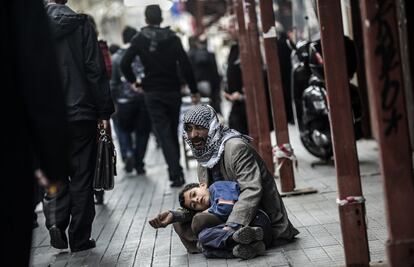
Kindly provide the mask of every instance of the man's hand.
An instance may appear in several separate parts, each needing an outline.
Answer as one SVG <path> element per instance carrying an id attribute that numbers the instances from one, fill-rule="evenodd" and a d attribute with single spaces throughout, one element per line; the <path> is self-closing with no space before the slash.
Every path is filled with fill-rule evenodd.
<path id="1" fill-rule="evenodd" d="M 108 120 L 99 120 L 98 124 L 98 128 L 100 129 L 104 129 L 109 136 L 112 137 L 111 132 L 111 128 L 110 121 Z"/>
<path id="2" fill-rule="evenodd" d="M 138 93 L 143 93 L 143 91 L 142 84 L 139 82 L 137 81 L 133 83 L 132 86 L 132 90 Z"/>
<path id="3" fill-rule="evenodd" d="M 193 104 L 198 104 L 200 101 L 200 94 L 198 93 L 194 94 L 193 95 L 192 93 L 191 98 Z"/>
<path id="4" fill-rule="evenodd" d="M 232 227 L 227 226 L 223 227 L 223 230 L 227 231 L 231 231 L 234 229 L 230 228 Z"/>
<path id="5" fill-rule="evenodd" d="M 224 92 L 224 97 L 228 100 L 232 102 L 239 101 L 243 101 L 244 99 L 244 95 L 239 92 L 236 91 L 236 92 L 231 93 L 231 94 Z"/>
<path id="6" fill-rule="evenodd" d="M 157 215 L 156 217 L 149 221 L 149 223 L 152 227 L 156 229 L 160 228 L 164 228 L 171 223 L 172 223 L 173 219 L 173 216 L 171 212 L 167 211 L 165 212 L 163 212 Z"/>

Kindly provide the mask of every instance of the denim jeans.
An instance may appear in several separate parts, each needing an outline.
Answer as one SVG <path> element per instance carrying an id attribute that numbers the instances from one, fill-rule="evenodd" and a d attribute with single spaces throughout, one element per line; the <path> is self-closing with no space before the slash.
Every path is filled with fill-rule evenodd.
<path id="1" fill-rule="evenodd" d="M 201 231 L 198 236 L 199 243 L 202 248 L 202 253 L 208 258 L 233 258 L 232 249 L 237 243 L 230 241 L 229 238 L 234 234 L 235 230 L 222 230 L 225 224 L 221 224 L 210 228 L 207 228 Z M 272 235 L 270 221 L 268 216 L 262 211 L 258 210 L 254 219 L 250 225 L 254 227 L 260 227 L 263 229 L 264 237 L 264 242 L 267 248 L 271 245 L 271 241 Z"/>

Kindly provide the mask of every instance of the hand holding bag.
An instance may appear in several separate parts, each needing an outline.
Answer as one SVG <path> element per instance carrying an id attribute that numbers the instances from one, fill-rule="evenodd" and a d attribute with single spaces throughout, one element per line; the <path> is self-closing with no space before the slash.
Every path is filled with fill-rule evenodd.
<path id="1" fill-rule="evenodd" d="M 114 176 L 117 176 L 116 169 L 116 150 L 111 138 L 107 133 L 105 129 L 101 128 L 99 132 L 98 146 L 97 151 L 97 157 L 95 171 L 93 186 L 94 190 L 112 190 L 114 186 Z"/>

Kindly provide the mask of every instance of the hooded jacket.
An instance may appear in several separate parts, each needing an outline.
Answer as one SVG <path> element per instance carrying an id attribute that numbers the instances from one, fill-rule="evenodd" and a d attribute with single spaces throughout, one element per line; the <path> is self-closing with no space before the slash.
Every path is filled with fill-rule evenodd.
<path id="1" fill-rule="evenodd" d="M 98 44 L 96 33 L 88 20 L 86 15 L 76 13 L 67 6 L 58 4 L 48 4 L 46 10 L 49 18 L 52 35 L 55 40 L 55 46 L 61 72 L 63 88 L 66 99 L 66 106 L 69 121 L 109 119 L 114 110 L 113 104 L 110 93 L 109 82 L 105 72 L 105 63 Z"/>
<path id="2" fill-rule="evenodd" d="M 145 92 L 164 91 L 179 91 L 181 83 L 178 72 L 184 77 L 192 93 L 197 93 L 197 88 L 193 72 L 187 55 L 183 48 L 180 40 L 176 34 L 168 28 L 162 28 L 154 26 L 148 26 L 142 28 L 140 33 L 131 40 L 131 45 L 126 52 L 121 62 L 121 69 L 125 77 L 129 82 L 134 83 L 136 79 L 131 67 L 131 63 L 138 54 L 144 67 L 145 76 L 142 81 L 143 88 Z"/>

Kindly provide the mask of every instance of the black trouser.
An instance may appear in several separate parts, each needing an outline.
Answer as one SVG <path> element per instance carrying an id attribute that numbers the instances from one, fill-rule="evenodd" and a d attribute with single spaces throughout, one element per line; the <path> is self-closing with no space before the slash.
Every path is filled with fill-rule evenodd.
<path id="1" fill-rule="evenodd" d="M 68 175 L 68 179 L 63 181 L 57 196 L 51 199 L 45 196 L 44 203 L 44 211 L 46 219 L 46 227 L 49 229 L 52 225 L 56 225 L 63 233 L 69 224 L 69 244 L 71 249 L 78 248 L 84 246 L 88 241 L 91 236 L 92 224 L 95 214 L 95 210 L 93 198 L 93 189 L 92 185 L 93 181 L 97 149 L 97 121 L 78 121 L 68 123 L 68 130 L 70 138 L 69 151 L 69 157 L 70 169 Z"/>
<path id="2" fill-rule="evenodd" d="M 133 133 L 135 136 L 134 156 L 135 162 L 135 170 L 140 171 L 144 169 L 144 158 L 151 129 L 151 123 L 145 103 L 144 96 L 138 96 L 137 98 L 133 99 L 126 103 L 119 103 L 117 116 L 120 128 L 128 134 Z"/>
<path id="3" fill-rule="evenodd" d="M 243 134 L 249 135 L 248 134 L 248 128 L 246 112 L 245 103 L 243 102 L 233 102 L 231 112 L 230 111 L 228 122 L 229 120 L 229 127 L 238 131 Z"/>
<path id="4" fill-rule="evenodd" d="M 179 91 L 174 91 L 170 92 L 149 92 L 145 93 L 145 100 L 150 118 L 152 123 L 153 129 L 158 141 L 159 141 L 166 161 L 167 162 L 169 175 L 171 181 L 177 180 L 182 175 L 182 168 L 180 164 L 180 150 L 178 138 L 178 130 L 179 118 L 181 103 L 181 95 Z"/>

